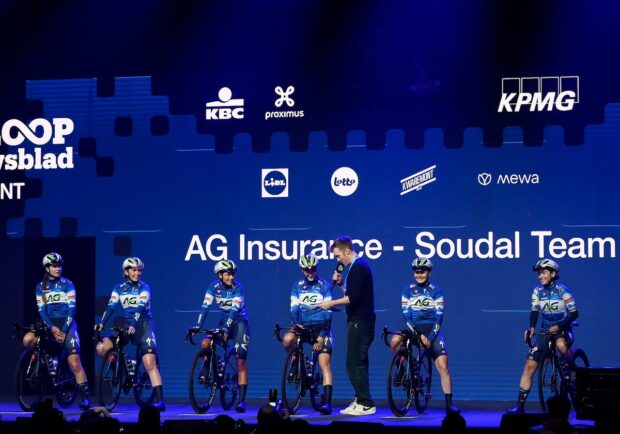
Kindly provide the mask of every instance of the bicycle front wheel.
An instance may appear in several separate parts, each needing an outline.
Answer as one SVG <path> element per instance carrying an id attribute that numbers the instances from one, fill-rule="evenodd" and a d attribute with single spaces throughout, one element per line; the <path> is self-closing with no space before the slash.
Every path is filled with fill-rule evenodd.
<path id="1" fill-rule="evenodd" d="M 401 348 L 392 358 L 389 368 L 387 382 L 387 393 L 388 403 L 394 415 L 398 417 L 405 416 L 410 409 L 413 399 L 413 384 L 412 373 L 414 370 L 408 352 L 405 348 Z"/>
<path id="2" fill-rule="evenodd" d="M 540 407 L 543 412 L 547 412 L 546 400 L 552 396 L 561 394 L 561 386 L 562 378 L 560 369 L 556 362 L 555 357 L 551 352 L 547 351 L 542 357 L 538 367 L 538 388 Z"/>
<path id="3" fill-rule="evenodd" d="M 15 380 L 17 395 L 17 401 L 22 410 L 27 411 L 31 411 L 34 404 L 42 401 L 45 396 L 48 378 L 48 372 L 39 351 L 26 350 L 21 354 L 16 367 L 15 374 Z"/>
<path id="4" fill-rule="evenodd" d="M 206 412 L 210 407 L 214 398 L 217 389 L 216 366 L 212 348 L 209 347 L 198 352 L 193 361 L 190 373 L 189 384 L 189 392 L 190 402 L 195 412 L 201 414 Z"/>
<path id="5" fill-rule="evenodd" d="M 304 391 L 305 371 L 305 361 L 303 353 L 294 347 L 286 356 L 282 374 L 281 382 L 282 402 L 283 406 L 289 410 L 290 414 L 295 414 L 300 406 L 302 395 Z"/>
<path id="6" fill-rule="evenodd" d="M 58 404 L 63 408 L 69 408 L 74 402 L 77 395 L 77 383 L 74 375 L 70 368 L 65 354 L 61 354 L 59 357 L 58 368 L 56 379 L 56 389 L 55 393 Z"/>
<path id="7" fill-rule="evenodd" d="M 230 350 L 226 355 L 224 361 L 224 365 L 220 379 L 220 399 L 223 410 L 229 410 L 234 404 L 239 393 L 238 378 L 237 360 L 235 356 L 234 351 Z"/>
<path id="8" fill-rule="evenodd" d="M 414 386 L 414 400 L 416 409 L 419 414 L 422 414 L 426 409 L 432 397 L 431 389 L 432 379 L 432 372 L 433 360 L 429 353 L 426 351 L 421 359 L 419 363 L 419 369 L 417 373 L 417 378 L 415 375 L 413 380 Z"/>
<path id="9" fill-rule="evenodd" d="M 142 408 L 152 404 L 155 397 L 155 392 L 150 379 L 148 372 L 145 367 L 141 357 L 137 354 L 133 388 L 135 400 L 139 407 Z M 158 366 L 157 356 L 155 354 L 155 362 Z"/>
<path id="10" fill-rule="evenodd" d="M 105 353 L 99 366 L 99 375 L 97 389 L 99 404 L 108 410 L 112 410 L 118 401 L 125 379 L 123 367 L 124 360 L 121 357 L 117 349 L 112 348 Z"/>

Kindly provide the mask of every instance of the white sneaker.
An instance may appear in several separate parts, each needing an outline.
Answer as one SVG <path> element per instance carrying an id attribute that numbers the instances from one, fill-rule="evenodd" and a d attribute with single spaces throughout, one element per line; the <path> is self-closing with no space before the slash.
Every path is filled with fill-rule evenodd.
<path id="1" fill-rule="evenodd" d="M 351 410 L 352 411 L 356 408 L 357 404 L 356 400 L 355 400 L 349 404 L 349 406 L 341 410 L 340 411 L 341 414 L 351 414 Z"/>
<path id="2" fill-rule="evenodd" d="M 357 416 L 368 415 L 376 413 L 376 407 L 374 406 L 365 406 L 358 404 L 356 404 L 355 408 L 351 410 L 348 414 Z"/>

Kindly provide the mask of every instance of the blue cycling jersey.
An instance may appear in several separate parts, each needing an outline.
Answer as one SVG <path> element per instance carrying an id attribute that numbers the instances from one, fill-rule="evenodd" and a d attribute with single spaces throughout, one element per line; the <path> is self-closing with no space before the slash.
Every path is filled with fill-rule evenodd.
<path id="1" fill-rule="evenodd" d="M 538 312 L 542 312 L 542 328 L 546 330 L 555 325 L 563 329 L 569 329 L 572 321 L 577 318 L 577 308 L 574 300 L 569 290 L 564 284 L 553 282 L 546 286 L 540 285 L 534 288 L 532 296 L 531 311 L 535 313 L 531 327 L 535 327 Z"/>
<path id="2" fill-rule="evenodd" d="M 441 288 L 435 284 L 427 281 L 424 285 L 413 283 L 403 289 L 401 298 L 402 304 L 402 311 L 408 327 L 411 329 L 418 325 L 425 324 L 433 324 L 432 332 L 427 337 L 430 341 L 434 340 L 438 333 L 443 320 L 443 315 L 444 301 Z"/>
<path id="3" fill-rule="evenodd" d="M 331 285 L 318 276 L 312 283 L 305 278 L 294 283 L 291 289 L 290 306 L 291 320 L 293 324 L 300 324 L 304 326 L 321 326 L 320 336 L 324 337 L 329 335 L 332 316 L 331 312 L 317 307 L 321 302 L 332 300 L 331 289 Z"/>
<path id="4" fill-rule="evenodd" d="M 230 327 L 235 322 L 247 320 L 248 318 L 245 306 L 245 290 L 242 284 L 234 280 L 232 286 L 227 286 L 220 280 L 216 278 L 208 287 L 206 291 L 200 313 L 196 325 L 199 329 L 202 327 L 211 305 L 215 300 L 215 304 L 221 313 L 226 327 Z"/>
<path id="5" fill-rule="evenodd" d="M 115 286 L 113 290 L 107 307 L 101 319 L 103 325 L 112 315 L 119 302 L 123 309 L 123 314 L 129 325 L 135 328 L 139 321 L 152 319 L 152 315 L 150 302 L 151 294 L 150 286 L 141 280 L 135 283 L 127 279 L 125 281 Z"/>
<path id="6" fill-rule="evenodd" d="M 36 298 L 38 310 L 41 318 L 50 329 L 54 326 L 51 319 L 63 318 L 65 320 L 61 330 L 65 334 L 71 325 L 75 314 L 76 302 L 75 287 L 71 281 L 63 277 L 56 278 L 58 279 L 51 278 L 39 283 L 36 288 Z"/>

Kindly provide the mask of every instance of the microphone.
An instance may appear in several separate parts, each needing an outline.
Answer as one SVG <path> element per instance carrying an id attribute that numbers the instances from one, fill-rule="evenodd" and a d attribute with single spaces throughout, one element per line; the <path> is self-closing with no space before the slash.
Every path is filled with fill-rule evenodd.
<path id="1" fill-rule="evenodd" d="M 341 274 L 344 269 L 344 265 L 343 264 L 339 262 L 335 270 L 336 273 Z M 337 280 L 332 280 L 332 287 L 335 287 L 337 283 Z"/>

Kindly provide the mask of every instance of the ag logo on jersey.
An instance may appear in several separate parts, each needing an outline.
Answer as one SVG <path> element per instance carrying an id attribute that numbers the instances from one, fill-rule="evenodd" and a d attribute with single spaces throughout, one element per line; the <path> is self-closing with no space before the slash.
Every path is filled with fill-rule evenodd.
<path id="1" fill-rule="evenodd" d="M 288 177 L 289 175 L 288 168 L 275 168 L 271 169 L 262 169 L 261 193 L 261 197 L 266 198 L 277 198 L 288 197 L 289 191 L 289 181 Z"/>
<path id="2" fill-rule="evenodd" d="M 300 296 L 299 301 L 300 299 L 300 304 L 305 305 L 314 305 L 322 302 L 324 297 L 320 294 L 304 294 Z"/>

